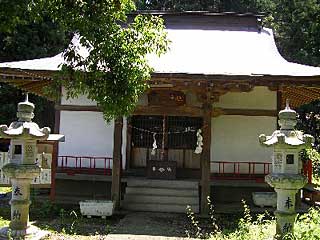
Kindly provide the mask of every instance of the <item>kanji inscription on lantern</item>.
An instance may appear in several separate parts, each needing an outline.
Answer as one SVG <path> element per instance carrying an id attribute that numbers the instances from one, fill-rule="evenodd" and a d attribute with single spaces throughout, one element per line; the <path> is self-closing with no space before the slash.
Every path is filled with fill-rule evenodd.
<path id="1" fill-rule="evenodd" d="M 289 209 L 293 207 L 292 201 L 290 197 L 288 197 L 285 202 L 285 206 L 288 210 Z"/>
<path id="2" fill-rule="evenodd" d="M 14 195 L 17 196 L 22 196 L 22 195 L 20 187 L 16 186 L 14 189 Z"/>
<path id="3" fill-rule="evenodd" d="M 15 211 L 14 209 L 12 216 L 12 220 L 20 220 L 21 219 L 21 215 L 20 211 L 16 209 Z"/>
<path id="4" fill-rule="evenodd" d="M 286 233 L 288 233 L 292 231 L 293 225 L 290 223 L 285 223 L 283 226 L 282 232 L 285 234 Z"/>
<path id="5" fill-rule="evenodd" d="M 35 145 L 27 144 L 29 145 L 25 145 L 25 152 L 24 150 L 25 157 L 25 161 L 28 163 L 33 163 L 35 162 L 34 157 L 35 159 Z"/>
<path id="6" fill-rule="evenodd" d="M 283 158 L 283 154 L 281 153 L 275 153 L 274 159 L 274 163 L 273 168 L 274 168 L 274 172 L 280 172 L 282 168 Z"/>

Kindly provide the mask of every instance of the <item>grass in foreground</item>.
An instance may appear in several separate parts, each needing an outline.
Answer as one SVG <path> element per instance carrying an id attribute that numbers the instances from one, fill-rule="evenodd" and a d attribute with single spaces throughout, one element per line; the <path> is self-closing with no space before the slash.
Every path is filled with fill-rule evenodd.
<path id="1" fill-rule="evenodd" d="M 79 209 L 71 209 L 61 205 L 56 205 L 49 202 L 43 202 L 41 203 L 33 202 L 30 208 L 30 222 L 34 225 L 44 230 L 51 232 L 51 235 L 47 239 L 95 239 L 94 236 L 98 239 L 103 239 L 98 236 L 105 236 L 109 234 L 111 227 L 119 221 L 120 217 L 112 217 L 104 219 L 96 218 L 89 219 L 84 217 L 80 214 Z M 7 226 L 10 221 L 10 204 L 3 204 L 0 208 L 0 227 Z"/>
<path id="2" fill-rule="evenodd" d="M 105 219 L 97 218 L 88 219 L 81 216 L 78 210 L 67 209 L 62 206 L 53 205 L 49 201 L 44 203 L 32 204 L 31 208 L 30 217 L 31 221 L 38 220 L 34 224 L 42 229 L 49 230 L 52 234 L 47 240 L 64 239 L 104 239 L 111 229 L 120 219 L 114 217 Z M 238 218 L 236 215 L 215 215 L 212 208 L 211 220 L 208 222 L 199 222 L 191 211 L 188 214 L 192 223 L 187 232 L 190 237 L 205 238 L 212 240 L 270 240 L 274 238 L 276 226 L 274 217 L 267 213 L 258 215 L 251 215 L 249 208 L 244 203 L 244 214 Z M 300 215 L 297 219 L 295 226 L 295 236 L 289 236 L 285 239 L 304 240 L 313 240 L 320 239 L 320 210 L 317 208 L 311 208 L 308 213 Z M 0 227 L 9 224 L 10 214 L 10 208 L 9 205 L 0 208 Z"/>
<path id="3" fill-rule="evenodd" d="M 10 221 L 2 218 L 1 216 L 0 219 L 0 228 L 1 228 L 8 225 Z"/>
<path id="4" fill-rule="evenodd" d="M 187 212 L 192 223 L 193 231 L 191 237 L 203 238 L 207 238 L 211 240 L 268 240 L 274 239 L 276 232 L 276 221 L 274 217 L 267 213 L 257 215 L 253 217 L 250 213 L 248 206 L 244 202 L 244 216 L 237 221 L 234 226 L 229 227 L 226 225 L 222 225 L 220 219 L 216 220 L 212 210 L 211 219 L 211 227 L 210 231 L 204 231 L 192 212 Z M 295 225 L 294 235 L 289 235 L 282 238 L 285 240 L 315 240 L 320 239 L 320 208 L 310 208 L 309 212 L 298 216 Z"/>

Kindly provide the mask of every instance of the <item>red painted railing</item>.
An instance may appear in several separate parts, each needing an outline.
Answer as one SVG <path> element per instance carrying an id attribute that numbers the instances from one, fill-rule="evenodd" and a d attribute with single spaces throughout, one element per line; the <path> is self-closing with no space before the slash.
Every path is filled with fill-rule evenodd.
<path id="1" fill-rule="evenodd" d="M 100 157 L 78 156 L 60 156 L 59 155 L 58 160 L 57 172 L 63 172 L 72 175 L 77 173 L 90 174 L 94 174 L 111 175 L 112 169 L 112 158 L 108 157 Z"/>
<path id="2" fill-rule="evenodd" d="M 251 179 L 259 181 L 264 181 L 264 176 L 268 174 L 272 171 L 271 163 L 263 162 L 239 162 L 217 161 L 213 161 L 215 162 L 210 162 L 211 166 L 211 173 L 212 179 L 221 179 L 225 180 L 232 179 Z M 78 156 L 59 156 L 58 161 L 57 172 L 63 172 L 72 175 L 77 173 L 90 174 L 94 174 L 111 175 L 112 171 L 112 158 L 108 157 L 100 157 Z M 305 162 L 303 166 L 303 174 L 308 178 L 308 182 L 311 183 L 312 181 L 312 163 L 309 159 L 309 161 Z"/>
<path id="3" fill-rule="evenodd" d="M 313 171 L 312 162 L 311 160 L 308 160 L 304 162 L 303 167 L 303 174 L 307 177 L 308 181 L 308 183 L 312 183 L 312 175 Z"/>
<path id="4" fill-rule="evenodd" d="M 271 173 L 272 163 L 260 162 L 236 162 L 218 161 L 216 162 L 211 162 L 211 169 L 213 170 L 212 177 L 214 179 L 248 179 L 263 180 L 265 175 Z M 303 163 L 303 169 L 302 173 L 307 177 L 308 183 L 312 183 L 312 162 L 313 161 L 309 160 Z"/>
<path id="5" fill-rule="evenodd" d="M 211 162 L 212 176 L 213 179 L 253 179 L 258 180 L 263 179 L 265 175 L 269 174 L 271 171 L 271 163 L 261 162 L 238 162 L 218 161 L 213 161 L 215 162 Z"/>

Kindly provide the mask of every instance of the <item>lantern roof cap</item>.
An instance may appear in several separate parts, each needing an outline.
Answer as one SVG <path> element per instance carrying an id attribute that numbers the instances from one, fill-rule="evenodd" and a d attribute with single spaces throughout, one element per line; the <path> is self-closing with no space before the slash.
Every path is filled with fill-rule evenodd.
<path id="1" fill-rule="evenodd" d="M 12 122 L 9 127 L 6 125 L 0 125 L 0 137 L 12 139 L 20 139 L 31 140 L 29 139 L 38 140 L 46 140 L 49 136 L 50 132 L 50 128 L 46 127 L 40 129 L 37 123 L 32 122 L 33 116 L 34 118 L 34 113 L 35 105 L 28 100 L 28 95 L 27 93 L 25 101 L 18 103 L 18 109 L 17 113 L 18 121 Z"/>
<path id="2" fill-rule="evenodd" d="M 289 104 L 289 100 L 287 99 L 285 108 L 279 112 L 279 120 L 278 122 L 280 126 L 280 130 L 275 130 L 271 136 L 267 136 L 264 134 L 259 135 L 259 140 L 261 144 L 267 146 L 271 146 L 279 144 L 286 145 L 293 147 L 307 147 L 311 146 L 314 142 L 314 137 L 308 134 L 303 134 L 303 131 L 294 130 L 297 123 L 297 115 L 296 111 L 290 108 Z"/>
<path id="3" fill-rule="evenodd" d="M 18 109 L 17 113 L 18 121 L 32 122 L 31 121 L 34 116 L 34 112 L 35 106 L 33 103 L 29 102 L 28 98 L 28 94 L 27 92 L 25 101 L 18 103 Z"/>
<path id="4" fill-rule="evenodd" d="M 289 103 L 289 99 L 286 100 L 286 105 L 285 109 L 281 110 L 278 115 L 279 119 L 279 121 L 278 122 L 281 128 L 281 130 L 293 130 L 297 123 L 297 115 L 296 111 L 290 108 Z"/>

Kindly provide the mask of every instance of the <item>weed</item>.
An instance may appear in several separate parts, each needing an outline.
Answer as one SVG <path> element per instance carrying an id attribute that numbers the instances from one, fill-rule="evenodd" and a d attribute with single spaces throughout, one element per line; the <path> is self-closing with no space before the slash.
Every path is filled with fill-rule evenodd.
<path id="1" fill-rule="evenodd" d="M 210 199 L 208 199 L 208 203 L 210 207 L 210 212 L 211 228 L 209 232 L 205 232 L 200 226 L 199 220 L 197 220 L 194 214 L 189 207 L 187 214 L 191 222 L 191 225 L 194 231 L 194 236 L 198 238 L 208 238 L 211 240 L 250 240 L 254 239 L 259 240 L 271 239 L 275 234 L 275 223 L 274 219 L 267 213 L 258 215 L 254 221 L 249 208 L 245 201 L 243 201 L 244 213 L 243 217 L 239 219 L 236 229 L 232 230 L 228 229 L 223 229 L 217 225 L 217 221 L 214 212 L 213 206 L 211 203 Z M 189 233 L 187 237 L 190 237 L 190 232 L 186 232 Z"/>

